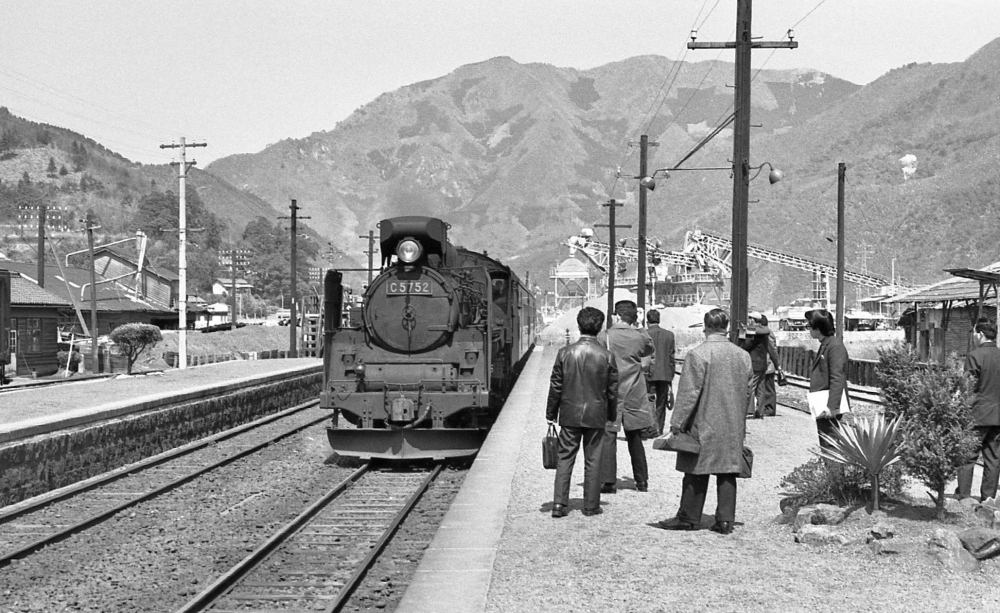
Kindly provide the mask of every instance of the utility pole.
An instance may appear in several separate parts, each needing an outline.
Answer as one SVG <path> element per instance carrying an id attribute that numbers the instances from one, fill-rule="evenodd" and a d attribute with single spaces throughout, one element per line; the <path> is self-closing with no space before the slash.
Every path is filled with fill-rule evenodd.
<path id="1" fill-rule="evenodd" d="M 291 199 L 291 203 L 289 207 L 291 211 L 291 215 L 286 217 L 279 217 L 279 219 L 290 219 L 291 235 L 291 242 L 290 246 L 291 256 L 291 299 L 289 329 L 289 351 L 290 357 L 297 357 L 297 275 L 297 219 L 310 219 L 310 217 L 300 217 L 296 214 L 299 209 L 296 199 Z"/>
<path id="2" fill-rule="evenodd" d="M 631 225 L 616 225 L 616 208 L 625 205 L 613 199 L 609 199 L 607 203 L 602 203 L 602 206 L 609 208 L 609 224 L 595 224 L 596 227 L 609 227 L 609 257 L 607 269 L 608 280 L 607 287 L 608 295 L 607 302 L 608 306 L 607 308 L 606 327 L 610 328 L 612 324 L 612 315 L 614 307 L 614 293 L 616 266 L 616 228 L 620 227 L 627 228 L 631 228 Z"/>
<path id="3" fill-rule="evenodd" d="M 236 328 L 238 315 L 237 304 L 237 277 L 240 268 L 246 268 L 247 264 L 246 260 L 247 250 L 241 250 L 232 248 L 227 251 L 220 252 L 220 265 L 226 265 L 222 254 L 228 254 L 231 274 L 230 284 L 231 320 L 231 330 Z"/>
<path id="4" fill-rule="evenodd" d="M 836 336 L 842 339 L 846 320 L 845 315 L 844 278 L 845 258 L 845 193 L 846 163 L 840 162 L 838 166 L 838 183 L 837 216 L 838 220 L 837 257 L 836 307 Z"/>
<path id="5" fill-rule="evenodd" d="M 39 287 L 44 288 L 45 267 L 44 263 L 45 243 L 45 231 L 47 211 L 46 205 L 40 205 L 38 208 L 38 233 L 37 256 L 37 279 Z"/>
<path id="6" fill-rule="evenodd" d="M 752 0 L 737 0 L 736 42 L 687 43 L 688 49 L 735 49 L 735 116 L 733 142 L 733 201 L 731 262 L 732 266 L 730 312 L 731 323 L 729 339 L 736 344 L 747 320 L 748 273 L 747 268 L 747 236 L 748 214 L 750 126 L 751 98 L 751 48 L 798 48 L 798 43 L 794 41 L 754 41 L 751 36 Z"/>
<path id="7" fill-rule="evenodd" d="M 360 235 L 359 238 L 368 240 L 368 250 L 364 252 L 368 255 L 368 285 L 370 288 L 373 278 L 373 267 L 374 245 L 375 240 L 374 238 L 374 230 L 369 230 L 368 235 Z"/>
<path id="8" fill-rule="evenodd" d="M 88 240 L 88 248 L 90 260 L 90 282 L 91 324 L 90 328 L 91 334 L 91 355 L 93 371 L 95 373 L 100 372 L 98 360 L 98 342 L 99 332 L 97 316 L 97 306 L 96 291 L 97 293 L 95 262 L 94 257 L 94 241 L 93 230 L 100 227 L 95 224 L 93 214 L 88 212 L 85 220 Z"/>
<path id="9" fill-rule="evenodd" d="M 647 248 L 646 244 L 647 226 L 647 187 L 640 182 L 639 197 L 638 240 L 637 298 L 637 305 L 639 309 L 645 309 L 646 285 L 646 274 Z M 657 141 L 649 141 L 647 135 L 643 134 L 640 138 L 640 148 L 639 175 L 640 179 L 647 176 L 648 146 L 658 146 Z"/>
<path id="10" fill-rule="evenodd" d="M 186 177 L 188 169 L 196 164 L 195 159 L 190 162 L 186 162 L 186 147 L 206 147 L 208 143 L 186 143 L 185 137 L 179 137 L 179 144 L 160 144 L 161 149 L 180 148 L 180 162 L 171 162 L 171 166 L 178 166 L 179 190 L 179 228 L 178 267 L 179 285 L 178 306 L 179 310 L 178 327 L 178 369 L 185 369 L 187 365 L 186 336 L 187 322 L 186 294 L 187 288 L 186 269 L 187 265 L 186 258 Z"/>

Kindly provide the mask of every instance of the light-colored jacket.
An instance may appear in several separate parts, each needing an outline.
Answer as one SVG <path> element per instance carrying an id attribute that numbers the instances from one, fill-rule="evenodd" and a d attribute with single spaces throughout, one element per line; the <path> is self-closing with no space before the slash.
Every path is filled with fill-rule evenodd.
<path id="1" fill-rule="evenodd" d="M 696 474 L 730 474 L 739 472 L 745 433 L 747 391 L 751 373 L 751 360 L 747 352 L 733 344 L 723 335 L 711 335 L 700 345 L 688 352 L 680 379 L 670 424 L 672 428 L 690 432 L 701 444 L 700 454 L 677 453 L 676 469 L 682 472 Z"/>
<path id="2" fill-rule="evenodd" d="M 619 421 L 627 431 L 644 429 L 652 424 L 646 381 L 642 371 L 642 358 L 652 355 L 654 349 L 652 340 L 645 330 L 620 322 L 599 334 L 598 340 L 606 345 L 615 357 L 619 376 L 618 410 Z"/>

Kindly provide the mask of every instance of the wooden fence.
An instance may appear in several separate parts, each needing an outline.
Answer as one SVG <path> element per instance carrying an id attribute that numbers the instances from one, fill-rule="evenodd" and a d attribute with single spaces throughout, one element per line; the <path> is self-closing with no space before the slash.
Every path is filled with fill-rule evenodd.
<path id="1" fill-rule="evenodd" d="M 792 346 L 778 346 L 779 360 L 782 370 L 789 374 L 793 374 L 808 379 L 810 374 L 812 362 L 815 355 L 815 350 Z M 877 360 L 850 359 L 848 365 L 847 379 L 851 384 L 867 387 L 879 387 L 876 375 Z"/>

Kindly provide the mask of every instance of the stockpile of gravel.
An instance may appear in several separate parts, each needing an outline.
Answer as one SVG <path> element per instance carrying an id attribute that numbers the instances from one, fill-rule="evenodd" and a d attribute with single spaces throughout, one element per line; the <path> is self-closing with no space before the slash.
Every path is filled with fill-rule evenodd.
<path id="1" fill-rule="evenodd" d="M 551 519 L 550 510 L 554 472 L 542 469 L 538 447 L 545 430 L 543 393 L 539 393 L 531 414 L 501 546 L 497 554 L 487 608 L 491 612 L 576 611 L 833 611 L 1000 611 L 1000 561 L 986 562 L 976 574 L 954 574 L 921 552 L 927 536 L 942 525 L 934 521 L 930 504 L 919 485 L 911 488 L 913 499 L 888 506 L 885 518 L 896 525 L 898 537 L 922 543 L 911 555 L 877 556 L 864 544 L 815 546 L 794 543 L 791 527 L 778 522 L 781 478 L 813 457 L 808 450 L 817 444 L 814 424 L 808 415 L 780 407 L 778 417 L 747 421 L 747 443 L 755 450 L 755 478 L 739 481 L 736 529 L 727 537 L 705 529 L 695 532 L 667 532 L 649 525 L 674 515 L 679 505 L 681 474 L 674 470 L 674 454 L 646 448 L 650 472 L 650 492 L 640 493 L 631 488 L 629 457 L 623 439 L 618 445 L 619 494 L 602 495 L 604 514 L 593 517 L 582 516 L 582 457 L 578 458 L 571 493 L 571 512 L 567 518 Z M 710 525 L 716 501 L 713 480 L 705 507 L 704 526 Z M 869 521 L 863 509 L 854 511 L 853 521 L 862 524 Z M 947 528 L 961 529 L 961 518 L 951 514 Z"/>

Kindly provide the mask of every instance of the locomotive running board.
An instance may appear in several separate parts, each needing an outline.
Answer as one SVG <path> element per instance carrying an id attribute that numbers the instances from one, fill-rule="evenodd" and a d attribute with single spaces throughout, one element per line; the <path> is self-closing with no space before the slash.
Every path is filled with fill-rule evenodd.
<path id="1" fill-rule="evenodd" d="M 440 459 L 470 457 L 477 453 L 485 438 L 486 431 L 477 429 L 425 429 L 393 430 L 377 429 L 327 428 L 329 442 L 334 452 L 341 456 L 365 459 L 386 459 L 401 460 Z"/>

